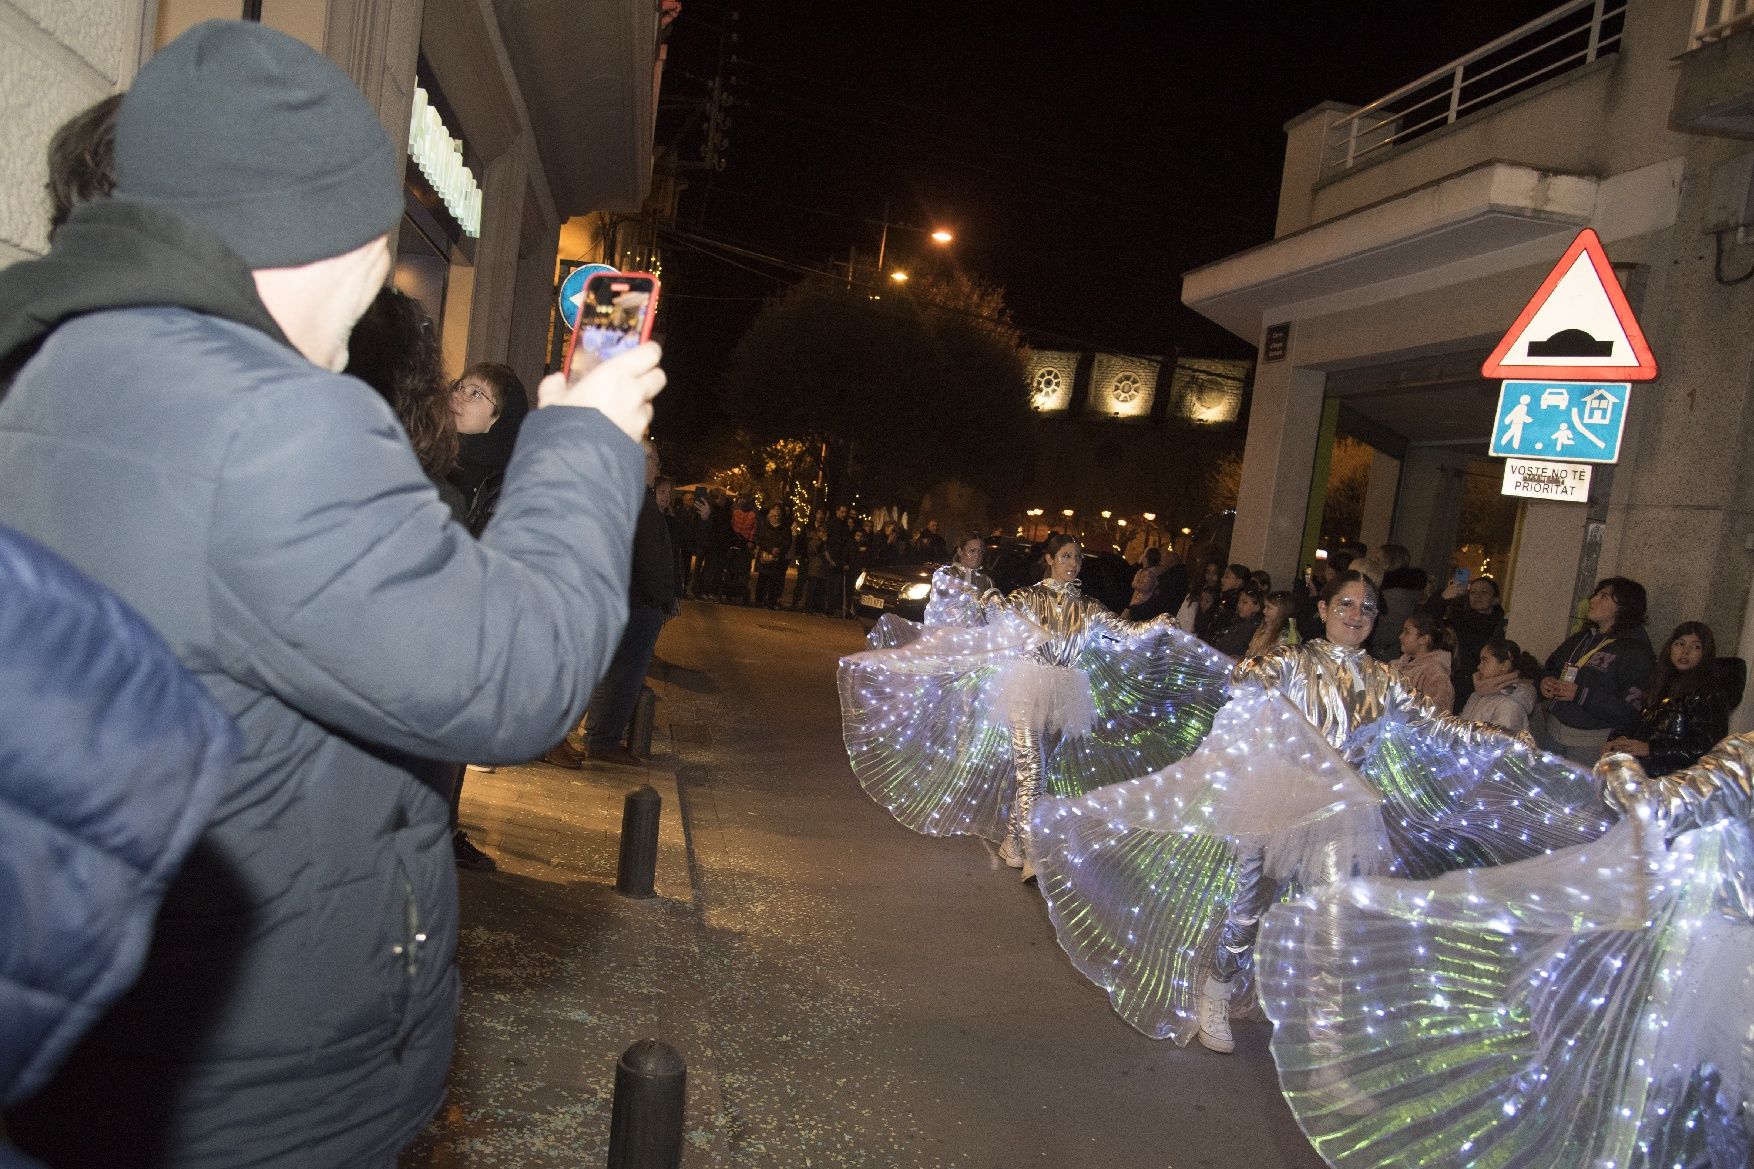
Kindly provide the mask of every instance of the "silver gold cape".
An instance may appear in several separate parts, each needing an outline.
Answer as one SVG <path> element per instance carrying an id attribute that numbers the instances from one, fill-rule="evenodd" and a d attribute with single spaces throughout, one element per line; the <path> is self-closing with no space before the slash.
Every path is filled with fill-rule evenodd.
<path id="1" fill-rule="evenodd" d="M 1319 1152 L 1338 1169 L 1417 1165 L 1519 1169 L 1668 1169 L 1744 1169 L 1751 1154 L 1747 1126 L 1754 1076 L 1754 829 L 1749 818 L 1754 735 L 1728 739 L 1693 767 L 1653 781 L 1628 756 L 1611 756 L 1596 767 L 1611 800 L 1629 810 L 1620 824 L 1598 841 L 1503 867 L 1452 873 L 1427 881 L 1355 878 L 1310 893 L 1269 914 L 1260 942 L 1262 1000 L 1276 1025 L 1272 1045 L 1289 1105 Z M 1305 990 L 1313 979 L 1327 985 L 1331 1006 L 1313 1003 Z"/>
<path id="2" fill-rule="evenodd" d="M 1088 735 L 1046 737 L 1042 783 L 1049 794 L 1075 794 L 1161 768 L 1186 753 L 1202 737 L 1223 700 L 1230 661 L 1166 622 L 1135 623 L 1121 620 L 1072 586 L 1043 583 L 982 605 L 982 624 L 925 626 L 908 642 L 845 657 L 839 671 L 844 738 L 853 771 L 864 788 L 910 829 L 932 835 L 970 834 L 1002 840 L 1016 783 L 1011 726 L 1003 692 L 1008 667 L 1024 660 L 1083 672 L 1097 713 Z"/>
<path id="3" fill-rule="evenodd" d="M 1185 1043 L 1198 1031 L 1198 999 L 1229 906 L 1238 889 L 1239 855 L 1262 856 L 1267 877 L 1311 887 L 1362 871 L 1429 875 L 1455 868 L 1499 864 L 1594 839 L 1613 822 L 1588 774 L 1494 728 L 1449 717 L 1365 653 L 1319 640 L 1282 647 L 1237 666 L 1230 700 L 1197 750 L 1170 768 L 1085 795 L 1050 799 L 1036 806 L 1031 853 L 1060 943 L 1078 968 L 1105 989 L 1121 1016 L 1144 1033 Z"/>

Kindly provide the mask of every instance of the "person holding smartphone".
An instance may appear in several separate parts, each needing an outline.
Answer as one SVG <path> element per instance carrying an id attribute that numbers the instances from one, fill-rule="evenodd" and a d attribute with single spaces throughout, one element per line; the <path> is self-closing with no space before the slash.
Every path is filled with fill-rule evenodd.
<path id="1" fill-rule="evenodd" d="M 1454 635 L 1456 644 L 1451 663 L 1451 677 L 1455 695 L 1451 713 L 1459 711 L 1473 691 L 1473 674 L 1478 669 L 1480 651 L 1488 642 L 1503 636 L 1506 625 L 1506 614 L 1500 602 L 1500 591 L 1496 580 L 1487 574 L 1469 580 L 1466 569 L 1458 569 L 1441 593 L 1431 598 L 1425 605 L 1425 611 L 1448 625 Z"/>
<path id="2" fill-rule="evenodd" d="M 628 565 L 642 493 L 640 445 L 664 378 L 655 344 L 542 384 L 492 520 L 478 541 L 451 518 L 386 401 L 344 375 L 352 330 L 391 272 L 390 237 L 404 218 L 403 153 L 352 80 L 318 51 L 259 22 L 204 20 L 143 63 L 117 111 L 115 196 L 76 208 L 43 256 L 0 270 L 0 358 L 11 378 L 0 404 L 0 522 L 46 545 L 130 602 L 238 725 L 245 744 L 159 912 L 139 979 L 41 1090 L 5 1113 L 6 1134 L 26 1155 L 51 1165 L 390 1165 L 441 1106 L 457 1011 L 457 878 L 449 821 L 449 765 L 466 759 L 523 760 L 544 749 L 585 703 L 626 622 Z"/>

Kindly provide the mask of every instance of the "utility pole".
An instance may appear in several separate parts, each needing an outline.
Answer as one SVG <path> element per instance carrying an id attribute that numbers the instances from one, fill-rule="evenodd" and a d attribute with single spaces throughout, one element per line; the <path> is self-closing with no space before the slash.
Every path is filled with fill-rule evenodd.
<path id="1" fill-rule="evenodd" d="M 884 262 L 886 251 L 887 234 L 889 229 L 890 201 L 886 198 L 884 202 L 882 231 L 877 261 L 877 276 L 880 281 L 884 271 Z"/>

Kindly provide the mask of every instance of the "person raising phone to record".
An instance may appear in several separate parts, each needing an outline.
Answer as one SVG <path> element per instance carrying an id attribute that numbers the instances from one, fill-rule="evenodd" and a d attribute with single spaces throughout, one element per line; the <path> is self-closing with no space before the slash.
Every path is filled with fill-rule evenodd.
<path id="1" fill-rule="evenodd" d="M 531 759 L 559 738 L 588 699 L 624 629 L 634 525 L 645 495 L 641 441 L 664 378 L 655 344 L 539 385 L 540 406 L 523 425 L 496 512 L 478 541 L 452 519 L 385 400 L 344 370 L 351 331 L 392 270 L 388 239 L 403 217 L 402 155 L 355 84 L 319 52 L 260 23 L 213 20 L 192 27 L 142 65 L 117 113 L 114 196 L 75 208 L 44 256 L 0 273 L 0 522 L 42 542 L 131 602 L 237 724 L 245 742 L 180 876 L 165 896 L 139 979 L 46 1086 L 5 1115 L 8 1138 L 35 1159 L 54 1165 L 390 1165 L 441 1104 L 457 1012 L 457 883 L 449 820 L 452 764 Z"/>

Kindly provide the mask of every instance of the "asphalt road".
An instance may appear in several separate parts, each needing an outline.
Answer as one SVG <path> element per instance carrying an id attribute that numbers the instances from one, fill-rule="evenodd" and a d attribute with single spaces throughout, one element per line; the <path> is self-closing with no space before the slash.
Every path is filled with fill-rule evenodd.
<path id="1" fill-rule="evenodd" d="M 1059 950 L 1040 899 L 975 838 L 927 839 L 904 829 L 857 787 L 840 744 L 834 673 L 838 656 L 863 647 L 855 622 L 692 602 L 664 631 L 651 681 L 659 696 L 656 758 L 643 770 L 589 764 L 579 773 L 539 764 L 470 777 L 464 796 L 464 824 L 502 863 L 498 874 L 463 873 L 463 1010 L 448 1105 L 402 1167 L 603 1165 L 615 1054 L 646 1035 L 672 1043 L 689 1063 L 685 1166 L 1130 1167 L 1316 1169 L 1320 1166 L 1277 1094 L 1264 1023 L 1238 1023 L 1238 1053 L 1228 1057 L 1148 1039 L 1126 1026 Z M 646 779 L 666 797 L 657 899 L 634 903 L 613 893 L 621 798 Z"/>

